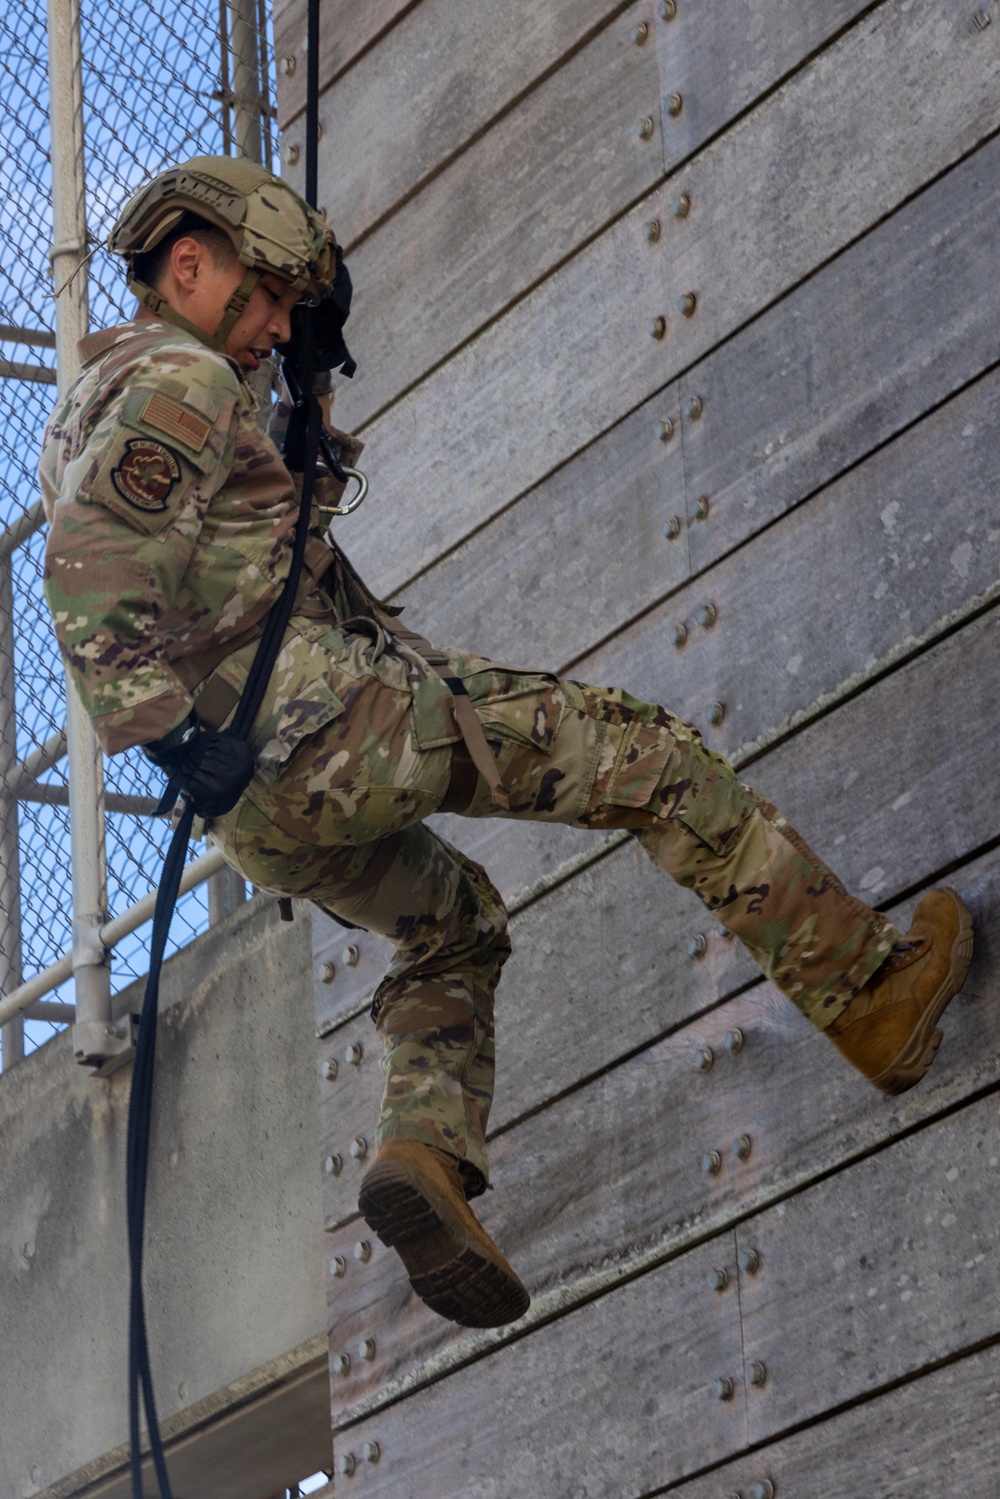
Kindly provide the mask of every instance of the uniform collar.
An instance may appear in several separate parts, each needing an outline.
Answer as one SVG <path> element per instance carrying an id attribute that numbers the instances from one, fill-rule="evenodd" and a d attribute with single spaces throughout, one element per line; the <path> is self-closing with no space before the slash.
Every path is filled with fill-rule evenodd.
<path id="1" fill-rule="evenodd" d="M 89 334 L 77 342 L 77 353 L 84 368 L 103 357 L 117 343 L 133 335 L 145 333 L 161 333 L 175 338 L 187 336 L 198 342 L 195 336 L 154 316 L 135 320 Z M 223 357 L 236 374 L 241 383 L 246 383 L 244 373 L 233 359 L 223 353 Z"/>
<path id="2" fill-rule="evenodd" d="M 120 338 L 134 331 L 136 324 L 130 323 L 99 331 L 88 335 L 77 342 L 76 349 L 82 365 L 85 367 L 107 352 Z"/>

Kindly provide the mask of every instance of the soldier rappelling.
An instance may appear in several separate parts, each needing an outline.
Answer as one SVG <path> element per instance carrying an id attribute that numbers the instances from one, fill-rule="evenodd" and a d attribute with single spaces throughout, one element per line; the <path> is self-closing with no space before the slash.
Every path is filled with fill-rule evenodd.
<path id="1" fill-rule="evenodd" d="M 906 935 L 847 891 L 771 803 L 744 785 L 688 724 L 640 698 L 430 645 L 367 588 L 312 512 L 301 582 L 274 669 L 246 741 L 227 733 L 273 603 L 289 573 L 297 508 L 296 481 L 274 443 L 289 412 L 279 401 L 267 436 L 258 429 L 251 376 L 278 345 L 288 347 L 296 302 L 313 298 L 328 367 L 343 366 L 347 278 L 331 234 L 315 210 L 265 170 L 225 158 L 198 158 L 159 176 L 126 206 L 110 244 L 125 260 L 140 304 L 134 320 L 83 341 L 84 372 L 55 410 L 45 435 L 40 475 L 50 528 L 45 587 L 61 651 L 106 752 L 140 746 L 208 821 L 209 836 L 237 872 L 263 890 L 312 901 L 335 918 L 384 935 L 396 952 L 372 1004 L 386 1079 L 375 1160 L 361 1184 L 360 1208 L 376 1233 L 397 1250 L 417 1293 L 441 1315 L 470 1326 L 499 1326 L 526 1311 L 529 1293 L 467 1205 L 489 1183 L 486 1131 L 494 1080 L 493 995 L 510 948 L 504 904 L 483 870 L 429 829 L 424 819 L 437 810 L 630 831 L 653 860 L 741 940 L 765 974 L 868 1080 L 891 1094 L 914 1085 L 934 1060 L 940 1015 L 963 981 L 972 953 L 971 921 L 957 894 L 945 888 L 924 895 Z M 336 503 L 342 487 L 325 464 L 317 474 L 318 502 Z M 334 445 L 349 464 L 361 450 L 355 438 L 333 431 Z"/>

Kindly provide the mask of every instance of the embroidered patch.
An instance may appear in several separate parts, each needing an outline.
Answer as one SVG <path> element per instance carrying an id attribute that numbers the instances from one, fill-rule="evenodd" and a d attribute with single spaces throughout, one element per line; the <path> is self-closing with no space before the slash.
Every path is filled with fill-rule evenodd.
<path id="1" fill-rule="evenodd" d="M 111 473 L 112 481 L 117 492 L 134 507 L 145 512 L 161 512 L 167 509 L 167 500 L 181 472 L 179 463 L 170 449 L 149 439 L 128 439 L 126 451 L 119 464 Z"/>
<path id="2" fill-rule="evenodd" d="M 142 408 L 140 420 L 181 442 L 194 453 L 201 452 L 211 432 L 211 424 L 188 410 L 179 402 L 161 392 L 154 392 Z"/>

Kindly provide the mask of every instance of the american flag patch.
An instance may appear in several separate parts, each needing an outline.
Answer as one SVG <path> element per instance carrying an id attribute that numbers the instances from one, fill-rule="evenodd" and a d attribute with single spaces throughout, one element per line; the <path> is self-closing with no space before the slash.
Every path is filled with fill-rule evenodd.
<path id="1" fill-rule="evenodd" d="M 139 418 L 149 426 L 180 442 L 192 452 L 197 453 L 202 450 L 211 431 L 211 423 L 187 409 L 177 401 L 161 392 L 155 392 L 148 398 Z"/>

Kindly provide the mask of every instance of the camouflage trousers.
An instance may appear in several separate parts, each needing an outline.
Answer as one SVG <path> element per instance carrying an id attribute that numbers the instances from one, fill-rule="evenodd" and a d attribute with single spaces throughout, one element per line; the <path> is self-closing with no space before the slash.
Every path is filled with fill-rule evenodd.
<path id="1" fill-rule="evenodd" d="M 397 951 L 372 1005 L 383 1048 L 385 1087 L 377 1139 L 408 1138 L 438 1146 L 460 1157 L 470 1197 L 488 1181 L 485 1138 L 494 1080 L 493 994 L 510 949 L 504 904 L 482 869 L 426 827 L 422 819 L 444 803 L 472 817 L 498 815 L 485 782 L 473 773 L 454 807 L 453 745 L 416 749 L 411 695 L 374 676 L 354 683 L 349 713 L 302 741 L 271 785 L 254 780 L 236 809 L 213 825 L 212 835 L 230 863 L 257 887 L 310 900 L 334 915 L 390 939 Z M 449 669 L 464 682 L 510 795 L 506 816 L 599 829 L 630 829 L 656 865 L 696 894 L 716 919 L 739 937 L 765 973 L 819 1030 L 829 1025 L 882 962 L 900 935 L 886 918 L 852 897 L 774 807 L 739 781 L 725 759 L 705 748 L 697 732 L 664 710 L 625 693 L 507 669 L 455 651 Z"/>

